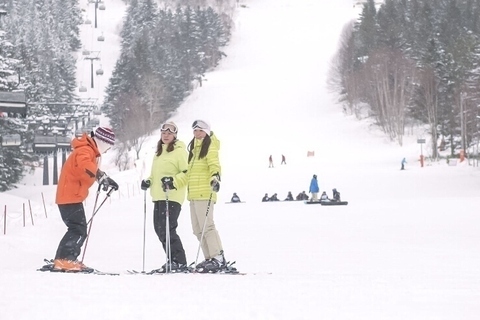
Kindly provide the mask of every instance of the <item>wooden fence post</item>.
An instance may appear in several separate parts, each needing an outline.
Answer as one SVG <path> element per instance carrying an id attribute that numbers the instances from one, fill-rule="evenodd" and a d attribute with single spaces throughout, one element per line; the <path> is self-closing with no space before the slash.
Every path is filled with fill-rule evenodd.
<path id="1" fill-rule="evenodd" d="M 44 195 L 42 191 L 41 195 L 42 193 L 42 200 L 44 208 L 45 216 L 47 218 L 48 218 L 47 215 L 47 213 L 45 204 Z"/>
<path id="2" fill-rule="evenodd" d="M 6 224 L 7 220 L 6 222 L 6 215 L 7 207 L 5 204 L 4 215 L 4 235 L 6 235 L 6 228 L 7 222 Z"/>
<path id="3" fill-rule="evenodd" d="M 31 216 L 33 212 L 32 211 L 31 202 L 29 199 L 28 201 L 30 213 Z"/>

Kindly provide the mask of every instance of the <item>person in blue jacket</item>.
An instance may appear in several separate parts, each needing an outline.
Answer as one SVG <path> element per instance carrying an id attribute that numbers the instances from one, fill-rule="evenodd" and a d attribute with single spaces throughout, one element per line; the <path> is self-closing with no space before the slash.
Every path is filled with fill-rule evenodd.
<path id="1" fill-rule="evenodd" d="M 317 176 L 318 175 L 314 174 L 310 184 L 309 191 L 312 195 L 311 201 L 313 202 L 315 201 L 319 201 L 318 198 L 319 187 L 318 185 Z"/>
<path id="2" fill-rule="evenodd" d="M 405 164 L 407 163 L 406 158 L 403 158 L 401 162 L 401 170 L 405 170 Z"/>

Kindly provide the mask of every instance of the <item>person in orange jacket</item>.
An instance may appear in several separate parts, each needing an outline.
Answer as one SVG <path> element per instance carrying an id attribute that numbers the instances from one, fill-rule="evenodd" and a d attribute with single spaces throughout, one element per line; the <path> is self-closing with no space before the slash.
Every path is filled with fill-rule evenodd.
<path id="1" fill-rule="evenodd" d="M 56 200 L 62 219 L 67 227 L 67 231 L 61 240 L 57 249 L 54 261 L 54 270 L 59 271 L 84 271 L 89 269 L 82 262 L 77 260 L 84 242 L 87 236 L 87 223 L 84 209 L 83 202 L 88 196 L 89 189 L 96 180 L 105 189 L 112 188 L 118 190 L 118 184 L 102 171 L 98 167 L 98 161 L 102 154 L 106 152 L 114 145 L 115 139 L 115 134 L 110 128 L 100 127 L 93 132 L 89 136 L 84 133 L 82 137 L 72 140 L 72 152 L 67 159 L 62 168 L 56 191 Z"/>

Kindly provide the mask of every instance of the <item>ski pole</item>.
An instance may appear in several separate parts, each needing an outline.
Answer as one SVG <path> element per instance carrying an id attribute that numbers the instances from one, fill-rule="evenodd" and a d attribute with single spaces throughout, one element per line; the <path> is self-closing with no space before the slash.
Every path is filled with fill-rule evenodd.
<path id="1" fill-rule="evenodd" d="M 213 192 L 211 192 L 207 206 L 204 223 L 203 225 L 201 237 L 199 241 L 199 244 L 196 257 L 195 264 L 195 268 L 197 265 L 198 259 L 201 246 L 204 236 L 205 229 L 209 211 L 211 203 Z"/>
<path id="2" fill-rule="evenodd" d="M 95 209 L 97 202 L 98 196 L 100 192 L 100 187 L 102 186 L 99 186 L 99 190 L 98 188 L 96 199 L 97 198 L 94 205 L 94 210 L 92 216 L 88 222 L 87 221 L 87 225 L 90 224 L 89 227 L 86 238 L 85 242 L 85 246 L 83 252 L 81 263 L 83 263 L 86 251 L 88 245 L 88 241 L 91 229 L 93 223 L 93 219 L 96 214 L 102 206 L 110 196 L 110 194 L 116 189 L 112 188 L 108 191 L 106 196 L 99 206 Z"/>
<path id="3" fill-rule="evenodd" d="M 169 214 L 169 202 L 168 195 L 169 189 L 167 185 L 165 193 L 166 193 L 166 202 L 165 200 L 166 206 L 166 212 L 165 210 L 166 218 L 166 268 L 166 273 L 168 273 L 172 271 L 171 258 L 171 248 L 170 235 Z"/>
<path id="4" fill-rule="evenodd" d="M 106 196 L 99 206 L 94 212 L 92 215 L 92 216 L 87 223 L 88 224 L 90 224 L 95 216 L 99 210 L 110 196 L 112 192 L 116 190 L 116 189 L 112 187 L 107 193 Z"/>
<path id="5" fill-rule="evenodd" d="M 143 259 L 142 272 L 145 272 L 145 255 L 146 231 L 146 195 L 147 191 L 145 189 L 144 194 L 144 220 L 143 237 Z"/>
<path id="6" fill-rule="evenodd" d="M 101 188 L 101 185 L 99 185 L 97 190 L 92 213 L 92 217 L 96 210 L 98 200 Z M 91 230 L 92 224 L 90 224 L 88 229 L 85 243 L 85 247 L 83 253 L 81 261 L 83 264 L 83 262 L 85 255 L 85 250 L 88 244 L 88 235 L 89 235 Z M 87 224 L 88 226 L 88 223 Z"/>

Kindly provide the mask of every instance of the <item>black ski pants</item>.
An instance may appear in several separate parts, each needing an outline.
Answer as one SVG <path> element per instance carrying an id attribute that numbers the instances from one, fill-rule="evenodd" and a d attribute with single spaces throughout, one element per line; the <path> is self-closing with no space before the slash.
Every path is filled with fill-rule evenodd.
<path id="1" fill-rule="evenodd" d="M 67 227 L 67 231 L 61 240 L 54 259 L 59 259 L 76 260 L 80 254 L 82 246 L 87 236 L 87 225 L 84 208 L 82 203 L 76 203 L 74 204 L 64 204 L 58 205 L 62 219 Z"/>
<path id="2" fill-rule="evenodd" d="M 187 263 L 184 249 L 180 238 L 176 230 L 181 209 L 181 205 L 179 203 L 172 201 L 168 201 L 169 217 L 170 243 L 172 261 L 183 264 Z M 157 235 L 162 244 L 164 250 L 166 250 L 166 200 L 154 201 L 154 228 Z"/>

